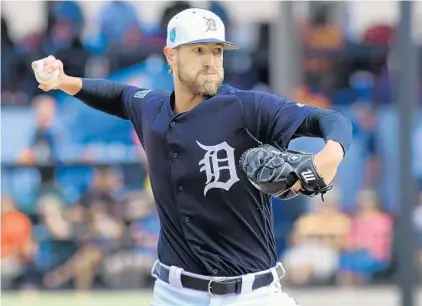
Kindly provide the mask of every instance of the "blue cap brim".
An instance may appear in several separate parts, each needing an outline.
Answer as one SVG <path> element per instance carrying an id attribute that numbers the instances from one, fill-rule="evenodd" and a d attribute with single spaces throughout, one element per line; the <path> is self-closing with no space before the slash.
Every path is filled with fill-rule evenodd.
<path id="1" fill-rule="evenodd" d="M 238 45 L 234 44 L 234 43 L 216 39 L 199 39 L 201 40 L 196 40 L 184 43 L 179 45 L 179 46 L 184 45 L 203 44 L 211 43 L 212 44 L 222 44 L 225 50 L 235 50 L 240 48 Z"/>

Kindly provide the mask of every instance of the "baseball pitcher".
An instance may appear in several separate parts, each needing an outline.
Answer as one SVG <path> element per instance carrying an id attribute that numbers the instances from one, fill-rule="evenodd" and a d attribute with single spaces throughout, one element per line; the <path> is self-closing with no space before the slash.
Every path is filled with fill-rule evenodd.
<path id="1" fill-rule="evenodd" d="M 222 84 L 224 75 L 223 60 L 224 52 L 239 48 L 236 44 L 225 40 L 225 26 L 220 18 L 208 10 L 194 8 L 183 11 L 172 18 L 168 24 L 167 43 L 163 50 L 175 83 L 173 92 L 133 87 L 105 80 L 87 79 L 66 75 L 62 62 L 52 56 L 33 62 L 34 73 L 43 91 L 60 90 L 103 112 L 131 121 L 144 148 L 148 159 L 149 174 L 161 225 L 157 260 L 151 272 L 156 279 L 151 306 L 203 306 L 207 305 L 256 306 L 297 306 L 296 301 L 284 292 L 280 283 L 285 271 L 277 256 L 271 211 L 270 196 L 286 199 L 300 195 L 309 196 L 322 195 L 329 191 L 338 168 L 352 142 L 352 123 L 338 112 L 303 105 L 269 93 L 241 90 Z M 288 150 L 290 140 L 304 136 L 325 139 L 325 147 L 317 155 Z"/>

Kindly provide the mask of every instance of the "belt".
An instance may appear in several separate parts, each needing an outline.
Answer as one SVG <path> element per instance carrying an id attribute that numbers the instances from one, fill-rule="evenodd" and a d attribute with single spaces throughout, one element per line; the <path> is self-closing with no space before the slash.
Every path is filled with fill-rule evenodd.
<path id="1" fill-rule="evenodd" d="M 193 276 L 181 273 L 181 284 L 183 288 L 207 292 L 214 295 L 219 295 L 240 294 L 242 289 L 242 279 L 241 277 L 219 280 L 212 280 L 200 278 Z M 254 275 L 254 280 L 252 286 L 252 290 L 258 289 L 262 287 L 269 286 L 274 280 L 273 272 L 269 271 L 261 274 Z M 170 269 L 158 263 L 156 266 L 156 273 L 158 278 L 163 281 L 169 283 Z M 283 277 L 285 272 L 281 265 L 277 265 L 275 268 L 279 279 Z"/>

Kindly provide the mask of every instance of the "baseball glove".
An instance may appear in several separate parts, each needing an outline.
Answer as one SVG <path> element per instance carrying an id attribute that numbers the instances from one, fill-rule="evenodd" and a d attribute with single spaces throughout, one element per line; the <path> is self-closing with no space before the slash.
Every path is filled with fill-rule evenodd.
<path id="1" fill-rule="evenodd" d="M 300 179 L 302 187 L 299 193 L 308 196 L 314 196 L 320 194 L 323 200 L 323 195 L 332 188 L 332 184 L 327 185 L 317 171 L 313 161 L 313 154 L 286 149 L 282 150 L 266 144 L 259 147 L 250 149 L 244 152 L 239 160 L 239 164 L 241 168 L 245 173 L 250 181 L 260 190 L 269 195 L 275 196 L 283 200 L 290 199 L 298 195 L 289 189 Z"/>

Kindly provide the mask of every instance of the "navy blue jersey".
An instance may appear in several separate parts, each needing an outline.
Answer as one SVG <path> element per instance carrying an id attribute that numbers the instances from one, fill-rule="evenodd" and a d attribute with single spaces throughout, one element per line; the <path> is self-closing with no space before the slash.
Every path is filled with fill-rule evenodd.
<path id="1" fill-rule="evenodd" d="M 257 141 L 286 147 L 295 131 L 299 127 L 311 108 L 268 93 L 238 90 L 224 84 L 220 89 L 217 95 L 206 100 L 188 112 L 176 115 L 173 111 L 174 96 L 171 92 L 160 90 L 143 90 L 128 86 L 123 93 L 124 114 L 132 121 L 146 153 L 148 160 L 150 180 L 160 219 L 161 227 L 158 249 L 159 260 L 169 266 L 173 265 L 183 268 L 187 271 L 206 275 L 231 276 L 264 270 L 274 266 L 278 260 L 273 229 L 272 212 L 268 197 L 257 190 L 238 167 L 238 160 L 243 152 L 258 145 Z"/>

